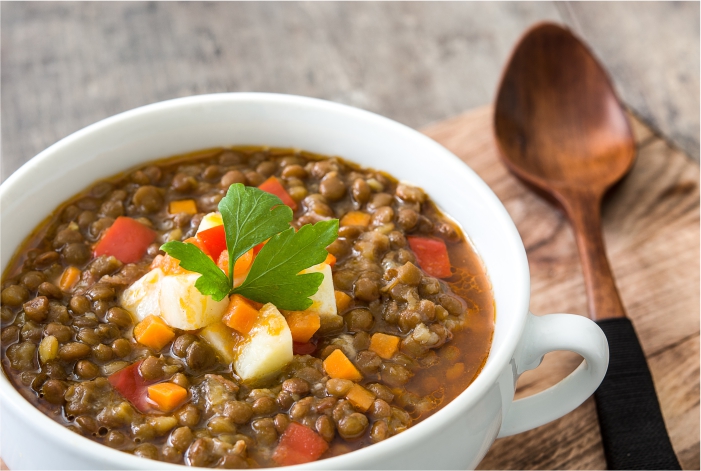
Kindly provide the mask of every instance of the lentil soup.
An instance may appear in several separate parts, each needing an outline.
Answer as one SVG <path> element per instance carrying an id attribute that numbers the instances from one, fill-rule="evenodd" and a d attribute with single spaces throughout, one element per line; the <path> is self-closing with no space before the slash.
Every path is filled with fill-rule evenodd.
<path id="1" fill-rule="evenodd" d="M 65 427 L 102 444 L 142 457 L 193 466 L 227 468 L 267 467 L 302 463 L 346 453 L 391 437 L 436 412 L 473 382 L 486 360 L 493 336 L 495 311 L 490 283 L 481 261 L 456 224 L 442 214 L 420 188 L 398 182 L 389 175 L 348 162 L 289 149 L 238 147 L 209 150 L 159 161 L 96 184 L 64 204 L 27 239 L 2 278 L 2 364 L 5 373 L 23 397 Z M 325 261 L 304 271 L 324 274 L 311 307 L 301 311 L 287 310 L 235 294 L 218 301 L 194 289 L 195 274 L 179 265 L 185 261 L 161 250 L 162 244 L 183 241 L 199 247 L 239 287 L 264 251 L 267 239 L 228 265 L 227 245 L 213 252 L 217 230 L 223 234 L 219 204 L 238 183 L 277 195 L 293 212 L 292 226 L 298 229 L 338 218 L 339 225 Z M 189 305 L 178 310 L 175 300 Z"/>

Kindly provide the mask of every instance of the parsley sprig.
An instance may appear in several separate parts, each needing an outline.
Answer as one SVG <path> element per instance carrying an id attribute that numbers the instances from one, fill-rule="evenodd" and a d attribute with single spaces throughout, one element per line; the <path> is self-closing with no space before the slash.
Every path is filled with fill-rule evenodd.
<path id="1" fill-rule="evenodd" d="M 229 257 L 229 272 L 228 276 L 203 252 L 196 245 L 175 241 L 167 242 L 160 248 L 171 256 L 179 260 L 181 267 L 201 274 L 194 285 L 202 294 L 209 295 L 218 301 L 231 294 L 239 294 L 249 299 L 263 303 L 271 302 L 281 310 L 305 310 L 313 304 L 309 298 L 317 291 L 323 280 L 322 273 L 298 274 L 303 270 L 322 262 L 327 258 L 326 247 L 337 238 L 339 222 L 333 219 L 303 226 L 297 231 L 289 225 L 293 217 L 292 210 L 276 196 L 253 187 L 246 187 L 241 184 L 234 184 L 229 189 L 226 196 L 219 202 L 219 210 L 223 220 Z M 233 267 L 237 259 L 257 245 L 268 240 L 256 257 L 246 278 L 239 286 L 234 287 Z"/>

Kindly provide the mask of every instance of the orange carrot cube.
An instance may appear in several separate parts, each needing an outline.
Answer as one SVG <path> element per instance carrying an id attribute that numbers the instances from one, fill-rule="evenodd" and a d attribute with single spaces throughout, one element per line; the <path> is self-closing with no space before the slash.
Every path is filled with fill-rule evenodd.
<path id="1" fill-rule="evenodd" d="M 136 340 L 140 343 L 157 351 L 161 350 L 167 344 L 172 341 L 175 336 L 173 329 L 169 326 L 158 316 L 150 315 L 134 327 L 133 333 Z"/>
<path id="2" fill-rule="evenodd" d="M 254 256 L 253 249 L 251 249 L 239 257 L 234 264 L 234 277 L 240 277 L 247 274 L 252 264 Z M 228 277 L 229 265 L 229 253 L 224 249 L 219 256 L 217 262 L 217 266 L 225 272 Z"/>
<path id="3" fill-rule="evenodd" d="M 184 403 L 188 396 L 188 393 L 186 389 L 176 384 L 168 382 L 164 382 L 148 386 L 148 398 L 156 404 L 159 410 L 163 412 L 170 412 L 176 409 L 182 404 Z"/>
<path id="4" fill-rule="evenodd" d="M 231 297 L 229 305 L 223 316 L 222 321 L 224 324 L 244 335 L 248 334 L 258 317 L 259 311 L 251 305 L 247 299 L 240 295 L 235 294 Z"/>
<path id="5" fill-rule="evenodd" d="M 337 260 L 335 256 L 333 254 L 329 253 L 328 252 L 327 257 L 324 262 L 332 267 L 334 266 Z"/>
<path id="6" fill-rule="evenodd" d="M 362 379 L 362 375 L 353 364 L 340 349 L 336 349 L 323 362 L 323 367 L 329 376 L 336 379 L 345 379 L 353 381 L 359 381 Z"/>
<path id="7" fill-rule="evenodd" d="M 81 274 L 81 270 L 73 266 L 68 266 L 64 271 L 60 279 L 59 284 L 60 289 L 65 292 L 70 291 L 80 278 Z"/>
<path id="8" fill-rule="evenodd" d="M 291 331 L 292 337 L 295 342 L 305 343 L 309 341 L 314 334 L 320 327 L 320 318 L 319 313 L 302 311 L 293 311 L 286 317 L 287 323 Z"/>
<path id="9" fill-rule="evenodd" d="M 196 214 L 198 212 L 195 200 L 189 199 L 185 199 L 187 200 L 171 201 L 169 204 L 169 213 L 172 214 L 184 213 L 192 215 Z"/>
<path id="10" fill-rule="evenodd" d="M 339 315 L 349 307 L 352 299 L 349 295 L 344 292 L 336 290 L 334 292 L 337 310 Z"/>
<path id="11" fill-rule="evenodd" d="M 372 405 L 375 399 L 375 394 L 368 390 L 358 384 L 354 384 L 346 395 L 346 399 L 347 399 L 359 410 L 363 412 L 367 411 Z"/>
<path id="12" fill-rule="evenodd" d="M 340 222 L 340 226 L 352 226 L 354 225 L 367 227 L 371 220 L 371 215 L 363 212 L 357 211 L 352 211 L 347 213 L 341 218 Z"/>
<path id="13" fill-rule="evenodd" d="M 374 352 L 383 359 L 390 359 L 398 350 L 398 346 L 401 339 L 397 336 L 380 333 L 374 333 L 371 339 L 369 349 Z"/>

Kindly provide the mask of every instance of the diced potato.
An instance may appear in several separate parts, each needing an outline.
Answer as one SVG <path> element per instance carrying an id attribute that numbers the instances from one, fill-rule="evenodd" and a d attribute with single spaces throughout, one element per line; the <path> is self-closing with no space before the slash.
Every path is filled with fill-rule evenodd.
<path id="1" fill-rule="evenodd" d="M 227 326 L 221 322 L 217 322 L 206 327 L 199 332 L 199 336 L 205 340 L 219 355 L 225 362 L 230 363 L 234 361 L 237 342 L 240 336 Z"/>
<path id="2" fill-rule="evenodd" d="M 220 321 L 229 301 L 226 297 L 217 303 L 211 296 L 201 294 L 195 286 L 195 282 L 201 275 L 194 272 L 170 276 L 164 276 L 161 280 L 161 286 L 159 302 L 161 316 L 170 326 L 184 330 L 195 330 Z"/>
<path id="3" fill-rule="evenodd" d="M 269 303 L 261 308 L 259 316 L 254 325 L 247 335 L 243 337 L 238 346 L 233 366 L 237 374 L 245 381 L 257 380 L 278 372 L 293 359 L 293 346 L 292 335 L 284 317 L 273 304 Z"/>
<path id="4" fill-rule="evenodd" d="M 59 343 L 57 339 L 53 336 L 47 336 L 42 339 L 39 345 L 39 358 L 41 363 L 43 364 L 47 362 L 56 358 L 58 353 Z"/>
<path id="5" fill-rule="evenodd" d="M 129 311 L 139 322 L 150 315 L 160 316 L 159 298 L 161 281 L 165 275 L 160 268 L 154 268 L 139 279 L 130 286 L 126 288 L 120 298 L 121 306 Z"/>
<path id="6" fill-rule="evenodd" d="M 302 271 L 301 274 L 318 272 L 324 274 L 324 279 L 319 287 L 318 291 L 310 297 L 313 303 L 306 311 L 309 312 L 314 312 L 318 314 L 322 317 L 337 316 L 337 309 L 335 293 L 333 283 L 331 267 L 326 263 L 322 263 Z"/>
<path id="7" fill-rule="evenodd" d="M 221 214 L 218 212 L 213 212 L 205 215 L 199 225 L 197 232 L 198 233 L 216 226 L 223 224 L 223 220 Z"/>

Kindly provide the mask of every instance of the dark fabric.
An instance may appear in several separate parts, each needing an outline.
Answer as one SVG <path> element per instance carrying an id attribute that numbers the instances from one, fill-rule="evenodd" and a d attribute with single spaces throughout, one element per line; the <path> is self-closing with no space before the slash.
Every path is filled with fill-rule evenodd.
<path id="1" fill-rule="evenodd" d="M 610 352 L 610 362 L 605 378 L 595 394 L 598 415 L 606 458 L 609 469 L 633 470 L 637 469 L 656 470 L 677 470 L 681 469 L 668 436 L 660 409 L 651 375 L 643 352 L 632 324 L 627 318 L 605 320 L 597 322 L 607 336 Z"/>

